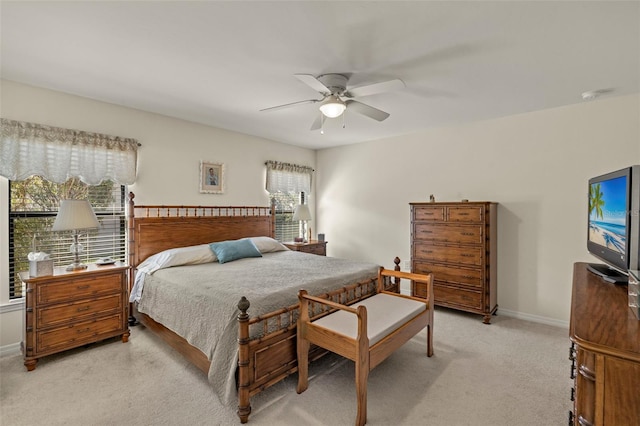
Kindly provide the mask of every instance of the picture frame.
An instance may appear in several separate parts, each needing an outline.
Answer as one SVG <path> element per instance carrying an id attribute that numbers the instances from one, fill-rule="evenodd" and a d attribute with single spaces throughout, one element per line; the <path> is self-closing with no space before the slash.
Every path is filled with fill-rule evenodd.
<path id="1" fill-rule="evenodd" d="M 199 184 L 200 193 L 219 194 L 223 194 L 225 189 L 225 167 L 224 163 L 220 163 L 202 160 L 200 163 Z"/>

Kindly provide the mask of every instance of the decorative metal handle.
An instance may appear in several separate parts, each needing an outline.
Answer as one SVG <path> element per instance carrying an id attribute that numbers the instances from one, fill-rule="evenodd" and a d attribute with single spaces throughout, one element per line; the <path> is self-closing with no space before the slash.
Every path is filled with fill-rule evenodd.
<path id="1" fill-rule="evenodd" d="M 591 422 L 587 420 L 581 415 L 579 415 L 578 418 L 578 424 L 581 426 L 595 426 Z"/>
<path id="2" fill-rule="evenodd" d="M 90 328 L 88 327 L 83 329 L 79 329 L 78 328 L 77 333 L 82 333 L 88 331 L 90 331 Z"/>
<path id="3" fill-rule="evenodd" d="M 89 306 L 84 306 L 86 307 L 81 307 L 76 310 L 79 312 L 81 312 L 90 310 L 91 307 Z"/>
<path id="4" fill-rule="evenodd" d="M 461 254 L 461 257 L 474 257 L 474 255 L 472 254 L 465 253 Z"/>
<path id="5" fill-rule="evenodd" d="M 590 370 L 584 365 L 580 365 L 579 372 L 582 376 L 591 381 L 595 382 L 596 380 L 595 372 L 594 372 Z"/>

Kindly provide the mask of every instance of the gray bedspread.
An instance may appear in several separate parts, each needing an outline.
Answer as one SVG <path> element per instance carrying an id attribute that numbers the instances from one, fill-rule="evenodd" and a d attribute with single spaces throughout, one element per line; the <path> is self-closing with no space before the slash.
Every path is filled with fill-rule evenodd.
<path id="1" fill-rule="evenodd" d="M 238 311 L 237 304 L 243 295 L 251 302 L 249 313 L 252 318 L 297 303 L 298 290 L 304 288 L 311 294 L 321 294 L 340 287 L 377 276 L 379 266 L 375 264 L 321 256 L 291 251 L 265 253 L 261 258 L 242 259 L 223 264 L 216 263 L 174 267 L 160 270 L 145 278 L 144 288 L 138 309 L 186 339 L 192 345 L 200 349 L 211 362 L 208 378 L 223 403 L 229 404 L 235 401 L 235 371 L 238 353 L 237 335 L 238 331 L 237 318 Z"/>

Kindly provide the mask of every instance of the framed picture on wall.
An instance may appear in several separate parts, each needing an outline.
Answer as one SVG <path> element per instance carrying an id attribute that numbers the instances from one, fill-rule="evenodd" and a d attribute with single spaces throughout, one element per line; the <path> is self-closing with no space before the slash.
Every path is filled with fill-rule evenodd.
<path id="1" fill-rule="evenodd" d="M 200 193 L 223 194 L 225 186 L 225 167 L 223 163 L 218 163 L 206 161 L 200 161 Z"/>

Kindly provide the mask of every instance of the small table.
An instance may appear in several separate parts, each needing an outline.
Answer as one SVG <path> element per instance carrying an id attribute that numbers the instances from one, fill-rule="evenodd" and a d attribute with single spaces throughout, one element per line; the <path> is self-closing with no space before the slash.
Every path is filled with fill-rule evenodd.
<path id="1" fill-rule="evenodd" d="M 326 256 L 326 241 L 310 240 L 307 242 L 300 242 L 302 243 L 294 242 L 285 242 L 282 244 L 291 250 L 319 255 Z"/>
<path id="2" fill-rule="evenodd" d="M 52 276 L 30 277 L 28 272 L 20 272 L 20 278 L 26 285 L 24 338 L 22 344 L 25 368 L 30 371 L 35 369 L 39 358 L 76 347 L 121 335 L 122 342 L 127 342 L 129 337 L 128 318 L 128 266 L 119 262 L 112 265 L 99 266 L 95 264 L 89 264 L 87 269 L 69 272 L 63 267 L 56 267 Z"/>

